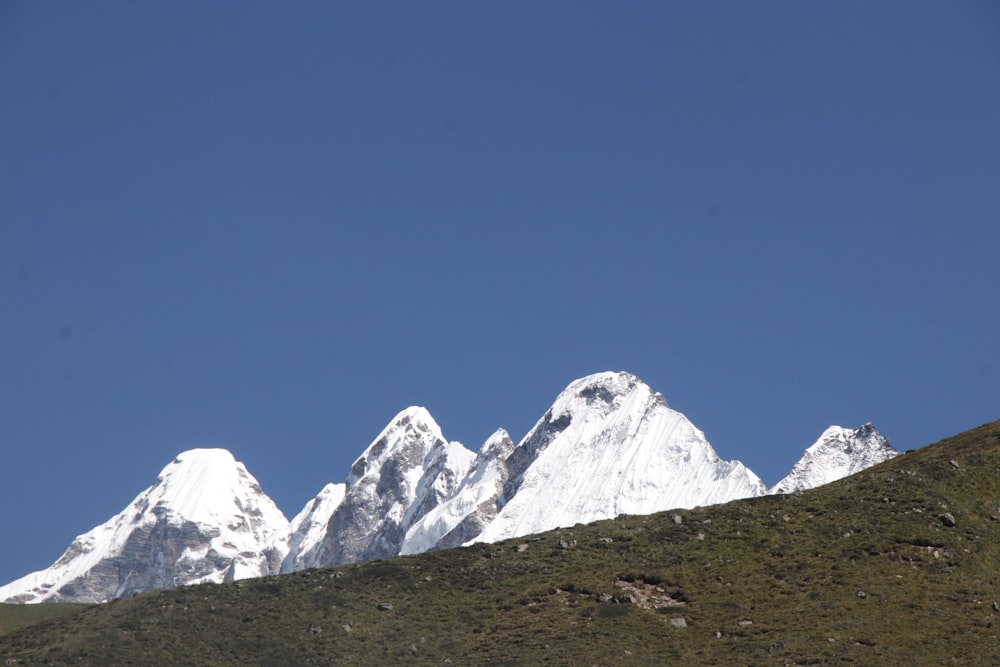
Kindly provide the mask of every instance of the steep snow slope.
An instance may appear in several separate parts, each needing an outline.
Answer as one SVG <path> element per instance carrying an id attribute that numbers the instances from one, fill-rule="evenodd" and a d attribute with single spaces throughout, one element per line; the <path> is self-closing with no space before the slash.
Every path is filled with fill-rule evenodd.
<path id="1" fill-rule="evenodd" d="M 509 478 L 498 501 L 500 512 L 475 540 L 487 542 L 626 514 L 642 514 L 680 507 L 693 507 L 764 494 L 767 489 L 756 475 L 739 462 L 721 460 L 700 431 L 683 415 L 669 408 L 665 400 L 632 374 L 607 372 L 592 375 L 573 382 L 557 398 L 552 407 L 505 461 Z"/>
<path id="2" fill-rule="evenodd" d="M 283 558 L 286 548 L 276 537 L 284 534 L 288 521 L 242 464 L 223 449 L 197 449 L 183 452 L 160 473 L 153 485 L 141 493 L 126 509 L 103 524 L 76 538 L 60 559 L 46 570 L 37 571 L 0 588 L 0 602 L 34 602 L 51 601 L 98 602 L 146 591 L 199 582 L 215 582 L 264 575 L 274 570 Z"/>
<path id="3" fill-rule="evenodd" d="M 344 500 L 348 487 L 346 483 L 329 483 L 321 491 L 289 524 L 288 533 L 285 537 L 288 547 L 288 554 L 281 566 L 281 572 L 286 573 L 316 566 L 308 560 L 310 554 L 315 554 L 317 547 L 326 535 L 327 526 L 334 512 Z"/>
<path id="4" fill-rule="evenodd" d="M 508 476 L 506 460 L 515 446 L 505 429 L 498 429 L 485 443 L 467 475 L 452 496 L 428 512 L 407 531 L 401 550 L 403 554 L 417 553 L 436 548 L 448 548 L 458 546 L 477 536 L 498 513 L 498 501 Z"/>
<path id="5" fill-rule="evenodd" d="M 809 447 L 787 476 L 770 489 L 769 493 L 778 494 L 813 488 L 853 474 L 889 459 L 899 454 L 870 422 L 855 429 L 832 426 L 827 429 L 814 444 Z"/>
<path id="6" fill-rule="evenodd" d="M 448 442 L 427 410 L 421 407 L 411 407 L 399 413 L 353 464 L 342 501 L 331 511 L 323 531 L 314 531 L 312 538 L 293 534 L 288 542 L 296 548 L 290 551 L 283 566 L 285 570 L 391 557 L 399 554 L 407 530 L 428 512 L 452 494 L 466 475 L 476 455 L 458 443 Z"/>

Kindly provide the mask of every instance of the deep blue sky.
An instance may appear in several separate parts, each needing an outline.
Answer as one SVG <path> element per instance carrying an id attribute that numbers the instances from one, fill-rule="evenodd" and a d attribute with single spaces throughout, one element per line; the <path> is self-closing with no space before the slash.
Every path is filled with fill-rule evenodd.
<path id="1" fill-rule="evenodd" d="M 337 481 L 394 414 L 410 404 L 426 405 L 449 437 L 475 449 L 498 426 L 521 438 L 568 382 L 595 371 L 628 370 L 638 375 L 701 428 L 724 458 L 739 458 L 773 484 L 830 423 L 854 427 L 870 419 L 901 449 L 916 447 L 1000 417 L 1000 224 L 1000 10 L 986 2 L 358 2 L 31 2 L 0 3 L 0 574 L 0 584 L 52 563 L 75 537 L 121 510 L 179 451 L 198 446 L 229 447 L 291 518 L 326 482 Z"/>

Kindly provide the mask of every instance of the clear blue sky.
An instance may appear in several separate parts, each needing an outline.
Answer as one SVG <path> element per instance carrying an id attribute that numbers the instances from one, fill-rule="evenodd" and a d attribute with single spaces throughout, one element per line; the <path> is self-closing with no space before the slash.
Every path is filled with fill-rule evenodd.
<path id="1" fill-rule="evenodd" d="M 498 426 L 521 438 L 568 382 L 594 371 L 627 370 L 637 374 L 700 427 L 724 458 L 738 458 L 773 484 L 829 424 L 856 426 L 871 419 L 900 449 L 916 447 L 1000 417 L 1000 8 L 988 2 L 335 2 L 31 2 L 0 3 L 0 584 L 53 562 L 75 537 L 120 511 L 179 451 L 204 445 L 231 448 L 290 518 L 327 482 L 344 480 L 352 461 L 398 410 L 426 405 L 449 437 L 475 449 Z"/>

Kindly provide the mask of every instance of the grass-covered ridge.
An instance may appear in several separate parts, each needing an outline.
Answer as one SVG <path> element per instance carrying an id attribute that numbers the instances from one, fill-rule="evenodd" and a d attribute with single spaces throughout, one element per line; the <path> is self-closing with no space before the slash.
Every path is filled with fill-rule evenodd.
<path id="1" fill-rule="evenodd" d="M 590 665 L 629 664 L 739 665 L 830 664 L 883 665 L 997 665 L 1000 643 L 1000 421 L 904 455 L 855 476 L 802 494 L 751 499 L 705 508 L 615 519 L 505 542 L 222 585 L 206 585 L 153 593 L 89 608 L 80 614 L 40 623 L 0 638 L 0 663 L 29 664 L 353 665 L 422 664 Z"/>

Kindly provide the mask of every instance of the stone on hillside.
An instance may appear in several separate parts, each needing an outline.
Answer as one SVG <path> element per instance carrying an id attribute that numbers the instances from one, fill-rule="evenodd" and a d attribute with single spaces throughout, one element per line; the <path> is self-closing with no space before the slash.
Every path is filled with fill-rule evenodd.
<path id="1" fill-rule="evenodd" d="M 938 518 L 945 527 L 956 527 L 956 522 L 954 516 L 947 512 L 939 515 Z"/>

